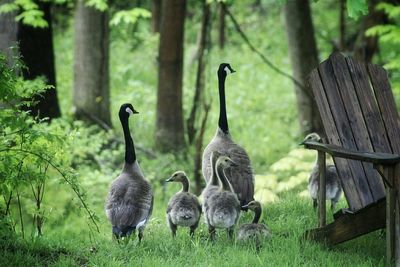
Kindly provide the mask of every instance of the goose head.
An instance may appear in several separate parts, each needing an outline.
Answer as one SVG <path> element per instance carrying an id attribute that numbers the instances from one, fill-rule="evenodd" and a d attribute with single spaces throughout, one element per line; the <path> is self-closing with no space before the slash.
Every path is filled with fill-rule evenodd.
<path id="1" fill-rule="evenodd" d="M 242 207 L 242 208 L 249 209 L 253 211 L 258 210 L 256 209 L 261 209 L 261 205 L 260 202 L 254 200 L 252 201 L 247 204 L 243 206 Z"/>
<path id="2" fill-rule="evenodd" d="M 235 72 L 235 70 L 233 70 L 229 63 L 221 63 L 217 72 L 218 74 L 218 76 L 226 77 L 227 75 Z"/>
<path id="3" fill-rule="evenodd" d="M 225 155 L 222 155 L 221 157 L 220 155 L 216 163 L 216 166 L 219 166 L 223 168 L 224 169 L 231 167 L 235 167 L 239 165 L 235 162 L 229 157 Z"/>
<path id="4" fill-rule="evenodd" d="M 310 141 L 318 142 L 322 142 L 322 138 L 316 133 L 311 133 L 307 135 L 304 139 L 300 145 L 303 145 L 305 142 Z"/>
<path id="5" fill-rule="evenodd" d="M 171 177 L 166 180 L 166 182 L 185 182 L 183 181 L 187 180 L 187 176 L 185 172 L 183 171 L 177 171 L 173 173 Z"/>
<path id="6" fill-rule="evenodd" d="M 135 110 L 133 106 L 129 103 L 124 103 L 126 104 L 121 105 L 119 112 L 119 116 L 122 120 L 122 118 L 126 119 L 131 115 L 136 114 L 140 113 L 139 112 Z"/>

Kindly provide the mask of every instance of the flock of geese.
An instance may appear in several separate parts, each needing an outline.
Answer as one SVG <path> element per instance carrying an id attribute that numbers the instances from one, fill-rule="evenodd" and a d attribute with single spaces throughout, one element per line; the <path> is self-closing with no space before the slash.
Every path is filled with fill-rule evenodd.
<path id="1" fill-rule="evenodd" d="M 202 171 L 206 184 L 202 194 L 202 205 L 197 196 L 189 192 L 189 180 L 184 171 L 176 171 L 166 182 L 182 183 L 182 189 L 170 198 L 167 207 L 167 223 L 174 238 L 178 227 L 189 227 L 191 237 L 198 226 L 202 212 L 208 228 L 210 240 L 215 241 L 216 229 L 226 229 L 228 237 L 232 239 L 241 212 L 249 209 L 254 212 L 254 217 L 252 222 L 240 226 L 237 232 L 238 241 L 249 240 L 255 241 L 258 246 L 262 240 L 269 239 L 271 235 L 269 228 L 264 224 L 259 222 L 262 211 L 261 203 L 254 200 L 254 176 L 249 157 L 245 150 L 233 141 L 229 131 L 226 111 L 225 96 L 225 81 L 227 76 L 235 71 L 226 63 L 221 63 L 217 72 L 220 106 L 218 127 L 215 135 L 203 152 Z M 122 172 L 112 183 L 106 200 L 105 211 L 107 217 L 111 223 L 113 236 L 118 239 L 130 236 L 137 230 L 140 243 L 142 239 L 144 230 L 151 216 L 153 207 L 153 194 L 151 186 L 142 173 L 137 160 L 133 141 L 131 137 L 128 122 L 129 116 L 138 113 L 131 104 L 124 104 L 120 107 L 119 116 L 123 130 L 125 141 L 125 162 Z M 334 197 L 328 197 L 334 206 L 340 196 L 341 190 L 328 189 L 330 185 L 336 186 L 337 175 L 330 175 L 327 183 L 327 192 L 335 192 Z M 318 190 L 318 184 L 313 182 L 318 181 L 318 169 L 314 168 L 309 180 L 309 190 Z M 305 138 L 318 138 L 313 135 Z"/>

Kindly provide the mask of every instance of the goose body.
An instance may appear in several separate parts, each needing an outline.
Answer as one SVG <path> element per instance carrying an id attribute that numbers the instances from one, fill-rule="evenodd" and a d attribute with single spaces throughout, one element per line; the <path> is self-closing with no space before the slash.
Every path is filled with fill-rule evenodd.
<path id="1" fill-rule="evenodd" d="M 227 177 L 239 199 L 242 205 L 245 205 L 254 199 L 254 175 L 249 157 L 245 150 L 239 145 L 234 142 L 230 135 L 229 130 L 226 112 L 225 95 L 225 79 L 228 74 L 234 72 L 229 64 L 224 63 L 220 65 L 218 72 L 219 92 L 220 104 L 220 112 L 218 126 L 215 136 L 206 147 L 203 153 L 202 170 L 203 175 L 207 183 L 212 178 L 212 168 L 210 159 L 213 152 L 218 151 L 221 155 L 225 155 L 232 159 L 238 166 L 235 168 L 230 168 L 225 170 Z"/>
<path id="2" fill-rule="evenodd" d="M 223 170 L 237 165 L 228 156 L 221 156 L 217 159 L 215 170 L 220 181 L 220 185 L 218 190 L 210 195 L 207 199 L 204 200 L 203 208 L 205 215 L 205 219 L 208 226 L 211 240 L 215 240 L 215 228 L 223 228 L 228 230 L 228 236 L 232 239 L 234 228 L 239 218 L 240 212 L 240 203 L 229 182 Z"/>
<path id="3" fill-rule="evenodd" d="M 249 223 L 241 225 L 238 230 L 238 234 L 237 241 L 252 241 L 256 243 L 257 247 L 259 247 L 262 241 L 262 240 L 271 238 L 271 233 L 269 229 L 265 224 L 259 223 L 259 218 L 260 220 L 262 210 L 261 205 L 258 201 L 252 201 L 245 207 L 254 211 L 255 215 L 252 223 Z"/>
<path id="4" fill-rule="evenodd" d="M 190 234 L 193 235 L 195 230 L 198 226 L 200 218 L 201 212 L 201 206 L 199 202 L 197 197 L 193 194 L 189 192 L 189 182 L 185 172 L 179 171 L 173 174 L 166 182 L 182 182 L 182 190 L 174 195 L 169 201 L 167 207 L 167 221 L 172 233 L 172 236 L 175 237 L 176 235 L 177 226 L 190 227 Z"/>
<path id="5" fill-rule="evenodd" d="M 340 198 L 342 193 L 342 188 L 339 181 L 337 169 L 334 165 L 326 165 L 326 200 L 331 200 L 331 209 L 334 210 L 336 205 Z M 310 174 L 308 185 L 308 190 L 311 197 L 313 201 L 313 207 L 316 208 L 318 204 L 317 201 L 318 197 L 319 179 L 320 174 L 318 164 L 318 158 L 317 158 L 314 166 Z M 310 141 L 321 142 L 322 140 L 319 135 L 315 133 L 311 133 L 305 137 L 304 141 Z"/>
<path id="6" fill-rule="evenodd" d="M 125 162 L 122 172 L 112 183 L 105 204 L 105 213 L 112 225 L 112 233 L 117 239 L 123 237 L 130 236 L 137 229 L 138 231 L 139 241 L 141 241 L 145 227 L 151 215 L 153 206 L 153 195 L 151 186 L 146 180 L 137 161 L 132 138 L 130 135 L 128 121 L 129 115 L 137 113 L 130 104 L 123 104 L 120 109 L 119 115 L 124 132 L 126 149 L 125 154 Z"/>

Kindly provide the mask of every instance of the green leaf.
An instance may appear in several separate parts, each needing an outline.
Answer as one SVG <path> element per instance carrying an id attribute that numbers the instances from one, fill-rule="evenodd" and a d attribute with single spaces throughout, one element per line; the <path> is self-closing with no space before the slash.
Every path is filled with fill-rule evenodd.
<path id="1" fill-rule="evenodd" d="M 368 5 L 366 1 L 367 0 L 347 0 L 347 9 L 349 17 L 356 19 L 359 17 L 368 13 Z"/>

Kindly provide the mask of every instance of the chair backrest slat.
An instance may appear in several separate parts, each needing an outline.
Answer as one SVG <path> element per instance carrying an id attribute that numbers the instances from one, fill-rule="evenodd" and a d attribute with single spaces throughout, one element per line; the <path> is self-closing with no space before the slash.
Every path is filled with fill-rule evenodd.
<path id="1" fill-rule="evenodd" d="M 322 119 L 328 143 L 338 145 L 348 149 L 359 151 L 395 153 L 400 153 L 399 127 L 400 122 L 387 74 L 383 68 L 369 64 L 360 63 L 350 58 L 345 58 L 339 53 L 334 53 L 316 69 L 311 72 L 309 79 Z M 380 176 L 371 163 L 363 163 L 359 161 L 334 158 L 344 192 L 348 203 L 351 210 L 358 210 L 385 197 L 385 188 Z"/>

